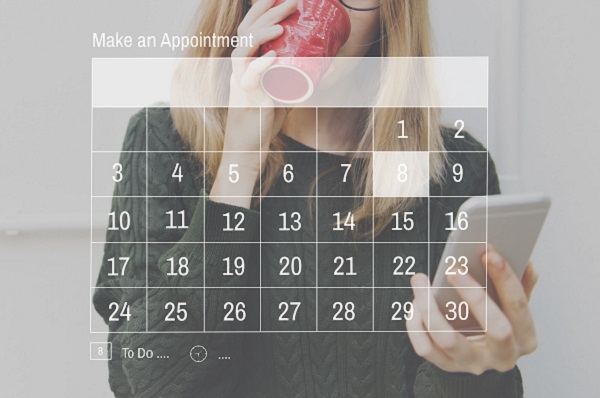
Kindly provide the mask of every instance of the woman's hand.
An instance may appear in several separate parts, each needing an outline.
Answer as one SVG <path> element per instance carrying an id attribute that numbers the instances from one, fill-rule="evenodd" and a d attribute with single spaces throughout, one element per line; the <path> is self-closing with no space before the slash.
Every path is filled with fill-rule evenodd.
<path id="1" fill-rule="evenodd" d="M 233 71 L 230 81 L 230 100 L 224 146 L 224 150 L 249 151 L 268 150 L 270 142 L 279 131 L 284 121 L 286 112 L 285 108 L 274 108 L 272 99 L 266 95 L 260 84 L 261 76 L 265 71 L 275 60 L 275 52 L 271 51 L 258 58 L 251 60 L 257 53 L 261 45 L 277 38 L 284 32 L 283 27 L 279 23 L 297 10 L 297 0 L 288 0 L 277 6 L 272 7 L 276 0 L 259 0 L 251 7 L 238 28 L 238 35 L 253 36 L 252 47 L 237 47 L 232 53 L 232 67 Z M 258 112 L 258 107 L 263 107 L 261 120 L 262 130 L 259 125 Z"/>
<path id="2" fill-rule="evenodd" d="M 272 7 L 276 0 L 259 0 L 248 11 L 238 28 L 238 35 L 253 36 L 252 47 L 238 47 L 231 53 L 232 71 L 230 82 L 230 96 L 223 148 L 223 156 L 211 192 L 211 199 L 245 207 L 250 207 L 250 197 L 264 165 L 268 149 L 271 141 L 281 129 L 286 115 L 286 108 L 273 108 L 273 101 L 265 94 L 260 85 L 260 79 L 263 73 L 275 60 L 274 50 L 251 61 L 257 53 L 261 45 L 278 37 L 283 33 L 283 27 L 278 23 L 297 10 L 297 0 L 288 0 L 278 6 Z M 259 159 L 259 150 L 264 150 L 263 156 Z"/>
<path id="3" fill-rule="evenodd" d="M 518 280 L 512 269 L 497 252 L 490 249 L 487 253 L 488 274 L 497 291 L 501 305 L 497 305 L 483 289 L 472 289 L 481 285 L 468 275 L 455 275 L 450 282 L 454 285 L 462 299 L 468 303 L 469 309 L 481 325 L 486 325 L 486 304 L 487 306 L 487 331 L 481 339 L 469 340 L 459 332 L 455 332 L 432 299 L 429 329 L 427 324 L 428 289 L 421 289 L 429 287 L 429 278 L 423 274 L 416 274 L 411 281 L 415 297 L 413 304 L 415 309 L 413 318 L 407 324 L 409 336 L 416 353 L 447 372 L 466 372 L 478 375 L 488 370 L 509 371 L 515 366 L 518 358 L 534 351 L 537 346 L 537 340 L 534 322 L 529 307 L 529 298 L 538 278 L 537 274 L 531 262 L 527 266 L 522 281 Z M 486 257 L 485 252 L 481 258 L 481 264 L 485 266 Z M 432 329 L 441 332 L 427 332 Z"/>

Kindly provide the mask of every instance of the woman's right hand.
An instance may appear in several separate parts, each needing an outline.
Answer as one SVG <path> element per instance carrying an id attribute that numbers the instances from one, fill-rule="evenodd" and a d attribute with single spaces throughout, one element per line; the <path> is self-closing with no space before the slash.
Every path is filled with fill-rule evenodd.
<path id="1" fill-rule="evenodd" d="M 225 131 L 222 160 L 211 191 L 211 200 L 216 196 L 251 196 L 255 184 L 262 170 L 270 143 L 281 129 L 287 112 L 286 108 L 274 108 L 272 99 L 265 94 L 260 85 L 260 79 L 265 70 L 275 61 L 275 52 L 271 51 L 253 60 L 261 45 L 277 38 L 283 33 L 283 28 L 279 23 L 297 10 L 297 0 L 287 0 L 273 8 L 276 0 L 258 0 L 250 9 L 238 27 L 238 36 L 253 36 L 252 47 L 237 47 L 231 54 L 233 72 L 230 79 L 230 99 Z M 244 207 L 250 207 L 250 198 L 227 198 L 227 202 Z M 265 151 L 261 159 L 257 153 L 261 150 Z"/>

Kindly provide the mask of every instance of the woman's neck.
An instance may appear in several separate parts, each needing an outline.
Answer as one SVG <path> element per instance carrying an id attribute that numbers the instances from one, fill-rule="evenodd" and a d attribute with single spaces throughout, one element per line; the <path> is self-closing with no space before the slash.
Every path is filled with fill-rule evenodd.
<path id="1" fill-rule="evenodd" d="M 325 151 L 337 151 L 344 152 L 353 150 L 354 146 L 351 140 L 353 140 L 357 123 L 356 117 L 358 116 L 356 110 L 352 109 L 328 108 L 320 108 L 318 111 L 318 126 L 317 123 L 317 113 L 315 108 L 293 108 L 287 115 L 282 128 L 282 133 L 307 146 Z M 317 133 L 318 127 L 318 145 L 316 141 Z"/>

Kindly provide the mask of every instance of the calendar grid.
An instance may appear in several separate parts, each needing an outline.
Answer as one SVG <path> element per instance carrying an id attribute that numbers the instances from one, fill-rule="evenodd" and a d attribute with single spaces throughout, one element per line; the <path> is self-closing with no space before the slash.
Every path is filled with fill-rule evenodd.
<path id="1" fill-rule="evenodd" d="M 186 242 L 186 244 L 201 244 L 204 253 L 202 261 L 202 285 L 194 287 L 161 287 L 161 289 L 202 289 L 202 328 L 197 331 L 181 331 L 181 333 L 238 333 L 253 332 L 249 330 L 210 330 L 207 326 L 207 295 L 211 290 L 226 289 L 258 290 L 258 332 L 288 333 L 311 332 L 359 332 L 376 332 L 381 333 L 402 331 L 397 329 L 389 330 L 378 330 L 380 326 L 376 323 L 377 299 L 381 300 L 378 292 L 388 292 L 411 288 L 397 285 L 377 286 L 376 279 L 376 249 L 378 244 L 401 245 L 421 244 L 427 245 L 427 272 L 430 277 L 432 270 L 432 244 L 446 244 L 446 241 L 433 242 L 431 226 L 432 220 L 432 199 L 468 199 L 476 195 L 463 196 L 453 195 L 449 196 L 433 195 L 429 192 L 424 197 L 427 201 L 427 241 L 412 241 L 408 240 L 398 241 L 378 241 L 373 227 L 371 234 L 371 286 L 354 286 L 350 285 L 338 286 L 319 286 L 319 246 L 343 243 L 339 241 L 319 241 L 319 200 L 324 199 L 362 198 L 371 200 L 371 225 L 375 227 L 375 200 L 380 197 L 373 192 L 369 195 L 328 195 L 320 196 L 319 183 L 315 184 L 314 195 L 277 195 L 263 196 L 262 184 L 263 179 L 262 171 L 259 175 L 258 210 L 263 215 L 263 198 L 288 199 L 314 199 L 315 207 L 315 242 L 301 242 L 315 246 L 315 286 L 264 286 L 263 281 L 263 244 L 292 245 L 298 241 L 264 242 L 262 232 L 256 241 L 211 242 L 207 240 L 206 218 L 204 218 L 203 232 L 204 240 L 196 242 Z M 152 331 L 148 304 L 152 289 L 149 280 L 150 270 L 149 205 L 151 199 L 174 198 L 203 200 L 204 214 L 208 197 L 206 178 L 202 182 L 203 194 L 198 196 L 192 195 L 150 195 L 149 189 L 150 169 L 149 153 L 170 154 L 179 153 L 196 154 L 200 153 L 206 158 L 207 154 L 220 152 L 206 150 L 206 107 L 203 108 L 203 151 L 151 151 L 149 140 L 149 107 L 144 107 L 145 121 L 145 151 L 109 151 L 97 150 L 94 146 L 94 106 L 92 110 L 91 176 L 94 177 L 94 154 L 115 154 L 128 153 L 145 155 L 145 195 L 101 195 L 94 191 L 94 184 L 91 185 L 91 203 L 92 211 L 91 220 L 93 220 L 94 199 L 126 198 L 144 200 L 145 216 L 145 242 L 122 242 L 105 240 L 91 239 L 90 246 L 101 244 L 143 244 L 145 248 L 145 301 L 145 333 L 163 333 L 159 331 Z M 206 278 L 207 267 L 205 254 L 208 245 L 223 245 L 232 244 L 237 245 L 245 244 L 254 245 L 258 244 L 259 266 L 259 278 L 258 287 L 253 285 L 228 287 L 208 286 Z M 324 289 L 371 290 L 371 327 L 367 330 L 320 330 L 319 319 L 319 294 Z M 308 292 L 314 290 L 315 296 L 315 329 L 303 330 L 272 330 L 264 325 L 263 310 L 263 292 L 267 289 L 278 290 L 295 289 Z M 431 107 L 427 107 L 427 151 L 421 151 L 429 156 L 437 153 L 469 153 L 486 155 L 486 193 L 478 197 L 486 197 L 486 215 L 489 190 L 489 168 L 490 164 L 489 151 L 431 151 Z M 315 123 L 316 147 L 314 151 L 267 151 L 271 153 L 298 154 L 315 154 L 315 181 L 318 181 L 320 156 L 319 137 L 319 116 L 317 107 Z M 234 153 L 257 153 L 261 160 L 265 153 L 262 143 L 263 111 L 262 106 L 259 110 L 260 147 L 258 151 L 230 151 Z M 371 114 L 372 153 L 376 152 L 375 131 L 376 107 L 371 107 Z M 428 286 L 428 306 L 427 323 L 429 328 L 431 320 L 431 306 L 436 303 L 430 300 L 433 287 Z M 486 216 L 486 229 L 485 241 L 460 242 L 464 244 L 485 244 L 487 249 L 488 221 Z M 365 151 L 327 151 L 327 154 L 338 154 L 351 155 Z M 90 248 L 90 284 L 93 290 L 93 264 L 92 252 Z M 258 198 L 255 195 L 228 196 L 228 198 Z M 175 244 L 179 242 L 166 240 L 152 244 Z M 259 219 L 259 230 L 262 231 L 263 222 L 262 215 Z M 94 332 L 90 313 L 90 333 L 101 333 Z M 139 289 L 139 286 L 122 286 L 127 289 Z M 489 124 L 489 113 L 486 107 L 486 124 Z M 487 293 L 487 268 L 484 288 Z M 374 173 L 372 173 L 372 183 L 374 187 Z M 490 138 L 486 135 L 486 145 Z M 99 286 L 95 289 L 108 289 Z M 95 236 L 91 228 L 90 235 Z M 487 315 L 485 329 L 487 331 Z M 91 289 L 90 300 L 93 296 Z"/>

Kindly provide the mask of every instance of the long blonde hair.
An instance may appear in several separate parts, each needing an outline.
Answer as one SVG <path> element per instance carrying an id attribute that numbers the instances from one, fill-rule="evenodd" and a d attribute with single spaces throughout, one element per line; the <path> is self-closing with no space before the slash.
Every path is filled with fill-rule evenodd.
<path id="1" fill-rule="evenodd" d="M 360 110 L 362 123 L 357 130 L 354 151 L 411 151 L 431 151 L 428 167 L 429 178 L 437 183 L 443 179 L 446 159 L 438 114 L 435 110 L 421 107 L 405 108 L 376 107 Z M 428 2 L 423 0 L 382 0 L 380 11 L 380 29 L 377 40 L 371 47 L 367 56 L 384 57 L 431 57 L 431 37 L 428 6 Z M 203 111 L 196 108 L 172 107 L 171 111 L 176 129 L 187 144 L 196 152 L 210 151 L 199 155 L 199 159 L 203 164 L 204 176 L 209 186 L 217 171 L 221 160 L 227 116 L 227 108 L 207 108 Z M 382 232 L 391 220 L 390 213 L 413 207 L 417 199 L 409 197 L 382 197 L 374 196 L 373 178 L 385 180 L 395 177 L 378 169 L 376 174 L 373 155 L 366 160 L 359 174 L 353 176 L 357 190 L 353 213 L 362 235 Z M 235 36 L 247 9 L 246 0 L 227 1 L 203 0 L 195 15 L 194 34 L 213 32 L 217 35 Z M 271 151 L 267 157 L 263 173 L 262 187 L 255 186 L 255 195 L 262 191 L 262 197 L 267 194 L 284 167 L 284 155 L 276 151 L 285 151 L 285 144 L 279 136 L 270 143 Z M 223 86 L 229 82 L 211 80 L 210 75 L 216 75 L 217 71 L 192 71 L 179 69 L 175 74 L 173 84 L 176 90 L 190 91 L 190 87 L 200 90 L 197 84 L 204 84 L 200 89 L 207 91 L 206 82 L 215 90 L 225 91 Z M 386 82 L 379 97 L 385 102 L 387 91 L 395 90 L 413 76 L 404 75 L 392 64 L 382 71 L 382 81 Z M 192 58 L 218 57 L 229 58 L 234 48 L 214 47 L 190 47 L 184 56 Z M 398 120 L 403 120 L 418 130 L 411 139 L 397 140 Z M 199 73 L 205 75 L 201 83 L 197 78 Z M 373 131 L 377 131 L 378 139 L 373 140 Z"/>

